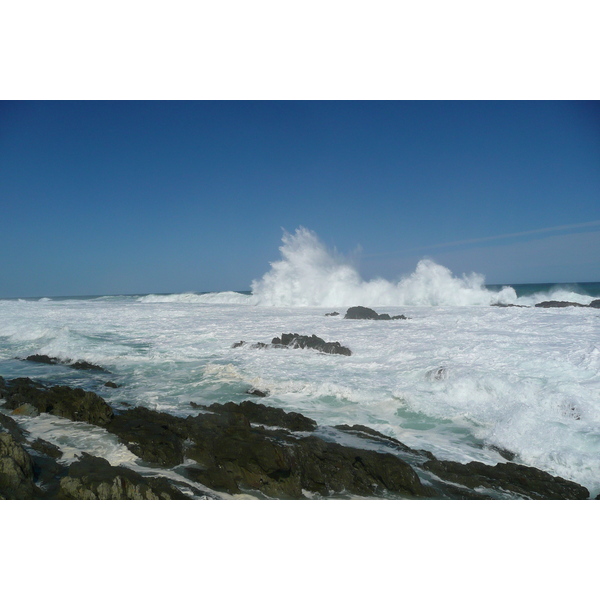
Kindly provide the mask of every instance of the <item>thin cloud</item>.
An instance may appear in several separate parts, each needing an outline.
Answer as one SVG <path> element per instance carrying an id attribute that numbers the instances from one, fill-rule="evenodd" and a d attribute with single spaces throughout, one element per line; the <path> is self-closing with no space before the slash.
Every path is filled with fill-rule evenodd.
<path id="1" fill-rule="evenodd" d="M 549 233 L 560 231 L 567 231 L 582 228 L 595 227 L 600 226 L 600 220 L 589 222 L 565 225 L 505 234 L 480 238 L 475 238 L 413 248 L 411 251 L 419 251 L 457 246 L 506 239 L 531 235 Z M 375 254 L 369 255 L 370 257 L 381 256 L 395 253 L 386 253 L 382 254 Z"/>

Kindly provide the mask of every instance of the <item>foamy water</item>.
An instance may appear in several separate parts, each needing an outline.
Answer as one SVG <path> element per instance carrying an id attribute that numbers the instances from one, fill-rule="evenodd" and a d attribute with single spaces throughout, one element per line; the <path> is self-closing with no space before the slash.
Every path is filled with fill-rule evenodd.
<path id="1" fill-rule="evenodd" d="M 322 425 L 359 423 L 373 427 L 413 447 L 430 450 L 440 459 L 494 463 L 504 461 L 493 446 L 515 452 L 518 461 L 583 484 L 596 496 L 600 490 L 600 311 L 592 308 L 497 308 L 489 304 L 512 299 L 513 289 L 490 293 L 480 276 L 455 277 L 442 266 L 423 261 L 414 273 L 396 282 L 365 282 L 344 261 L 313 242 L 310 232 L 285 237 L 281 259 L 252 287 L 253 295 L 229 293 L 205 295 L 188 294 L 35 301 L 0 301 L 0 374 L 5 377 L 28 376 L 41 381 L 81 386 L 98 392 L 114 406 L 142 405 L 183 415 L 196 413 L 189 404 L 246 400 L 246 390 L 253 386 L 271 392 L 262 403 L 304 413 Z M 27 421 L 36 434 L 64 447 L 71 458 L 87 435 L 87 447 L 116 464 L 135 464 L 135 459 L 112 437 L 98 429 L 43 416 Z M 284 332 L 313 333 L 329 341 L 338 341 L 352 350 L 352 356 L 326 355 L 310 350 L 255 349 L 248 345 L 232 349 L 234 341 L 267 342 Z M 106 375 L 14 360 L 35 353 L 93 362 L 111 371 Z M 359 303 L 382 312 L 407 315 L 408 321 L 354 321 L 342 319 L 347 307 Z M 108 378 L 123 386 L 117 389 L 102 387 Z M 324 315 L 335 308 L 342 314 L 334 318 Z M 518 298 L 518 304 L 533 304 L 535 299 Z M 565 299 L 554 289 L 554 299 Z M 315 286 L 306 286 L 314 275 Z M 328 291 L 328 282 L 338 282 Z"/>

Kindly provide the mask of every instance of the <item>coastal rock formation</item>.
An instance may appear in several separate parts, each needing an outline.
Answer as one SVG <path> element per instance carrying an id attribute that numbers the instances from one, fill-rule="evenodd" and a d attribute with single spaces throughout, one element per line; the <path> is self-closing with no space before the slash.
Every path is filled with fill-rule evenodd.
<path id="1" fill-rule="evenodd" d="M 271 344 L 267 344 L 260 342 L 252 345 L 252 347 L 262 349 L 271 347 L 278 348 L 305 348 L 314 349 L 322 353 L 331 354 L 338 354 L 350 356 L 352 353 L 350 349 L 341 345 L 340 342 L 327 342 L 316 335 L 306 336 L 295 333 L 282 334 L 280 337 L 273 337 Z M 241 341 L 233 344 L 231 348 L 237 348 L 245 345 L 247 342 Z"/>
<path id="2" fill-rule="evenodd" d="M 76 361 L 64 360 L 46 355 L 34 354 L 36 355 L 31 355 L 23 359 L 31 362 L 36 362 L 44 364 L 58 365 L 62 365 L 79 370 L 86 370 L 106 373 L 110 373 L 105 369 L 97 365 L 82 360 Z"/>
<path id="3" fill-rule="evenodd" d="M 270 407 L 257 403 L 249 401 L 245 401 L 238 404 L 231 402 L 223 404 L 214 403 L 205 408 L 213 412 L 224 413 L 237 413 L 246 417 L 250 422 L 287 429 L 291 431 L 314 431 L 317 427 L 317 423 L 313 420 L 297 412 L 286 412 L 282 409 L 274 407 Z"/>
<path id="4" fill-rule="evenodd" d="M 554 300 L 550 301 L 545 301 L 535 304 L 535 307 L 548 308 L 558 308 L 575 306 L 576 307 L 584 307 L 588 305 L 586 305 L 575 302 L 561 301 L 557 301 Z"/>
<path id="5" fill-rule="evenodd" d="M 391 316 L 387 313 L 379 314 L 372 309 L 361 306 L 356 306 L 348 309 L 344 318 L 349 319 L 381 320 L 405 320 L 408 318 L 404 315 Z"/>
<path id="6" fill-rule="evenodd" d="M 321 338 L 315 335 L 307 336 L 300 335 L 296 333 L 288 333 L 272 339 L 272 345 L 276 347 L 279 346 L 285 346 L 291 348 L 308 348 L 317 350 L 320 352 L 330 354 L 338 354 L 350 356 L 352 353 L 349 348 L 343 346 L 338 342 L 326 342 Z"/>
<path id="7" fill-rule="evenodd" d="M 151 410 L 144 407 L 136 407 L 115 416 L 107 425 L 107 430 L 116 435 L 128 448 L 132 452 L 147 462 L 169 468 L 180 464 L 184 461 L 183 443 L 186 438 L 185 433 L 185 419 Z"/>
<path id="8" fill-rule="evenodd" d="M 111 466 L 107 460 L 84 453 L 78 461 L 71 464 L 68 471 L 68 475 L 61 479 L 57 499 L 94 500 L 179 500 L 190 498 L 165 479 L 161 477 L 145 477 L 128 468 L 117 466 Z"/>
<path id="9" fill-rule="evenodd" d="M 100 426 L 106 425 L 112 418 L 113 412 L 109 405 L 97 394 L 78 388 L 71 388 L 67 386 L 59 386 L 47 387 L 28 378 L 18 378 L 7 384 L 0 391 L 6 401 L 5 408 L 17 410 L 24 405 L 29 405 L 28 412 L 33 408 L 40 412 L 45 412 L 75 421 L 81 421 Z"/>
<path id="10" fill-rule="evenodd" d="M 15 439 L 11 433 L 0 431 L 0 498 L 7 499 L 26 499 L 33 498 L 35 493 L 35 486 L 33 480 L 33 461 L 20 442 Z"/>
<path id="11" fill-rule="evenodd" d="M 169 468 L 188 478 L 190 492 L 197 497 L 211 492 L 198 491 L 192 481 L 211 491 L 233 494 L 245 493 L 264 498 L 294 499 L 328 497 L 432 498 L 470 499 L 515 498 L 548 499 L 587 499 L 590 492 L 580 485 L 537 469 L 512 462 L 486 465 L 479 462 L 461 463 L 437 460 L 431 452 L 413 449 L 394 438 L 364 425 L 343 425 L 319 428 L 316 422 L 300 414 L 248 401 L 204 406 L 192 403 L 201 412 L 185 418 L 138 407 L 116 414 L 103 412 L 104 401 L 94 395 L 89 407 L 81 408 L 82 399 L 88 392 L 63 386 L 50 388 L 25 378 L 6 381 L 0 377 L 0 396 L 8 400 L 3 409 L 30 405 L 47 412 L 57 411 L 74 420 L 96 420 L 144 461 L 153 466 Z M 190 497 L 181 490 L 184 485 L 165 478 L 146 477 L 128 468 L 111 466 L 106 460 L 85 453 L 73 464 L 65 465 L 60 448 L 40 439 L 31 441 L 15 420 L 0 412 L 0 499 L 181 499 Z"/>
<path id="12" fill-rule="evenodd" d="M 523 498 L 536 499 L 588 499 L 589 491 L 581 485 L 549 474 L 536 468 L 512 463 L 500 463 L 494 466 L 476 462 L 465 464 L 449 461 L 430 460 L 422 466 L 442 479 L 481 492 L 481 488 L 511 493 Z"/>

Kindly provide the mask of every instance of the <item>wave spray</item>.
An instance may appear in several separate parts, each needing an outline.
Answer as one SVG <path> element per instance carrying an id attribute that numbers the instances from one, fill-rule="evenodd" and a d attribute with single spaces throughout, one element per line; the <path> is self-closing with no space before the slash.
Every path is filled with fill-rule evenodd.
<path id="1" fill-rule="evenodd" d="M 285 231 L 280 249 L 282 259 L 271 264 L 271 269 L 259 280 L 252 281 L 251 289 L 258 305 L 269 306 L 312 306 L 335 307 L 360 304 L 374 306 L 458 306 L 479 305 L 486 306 L 496 303 L 513 303 L 517 296 L 513 288 L 507 286 L 497 293 L 485 289 L 483 276 L 475 273 L 455 278 L 450 270 L 428 259 L 421 260 L 413 273 L 394 282 L 381 278 L 365 281 L 345 257 L 327 249 L 314 232 L 300 226 L 293 235 Z"/>

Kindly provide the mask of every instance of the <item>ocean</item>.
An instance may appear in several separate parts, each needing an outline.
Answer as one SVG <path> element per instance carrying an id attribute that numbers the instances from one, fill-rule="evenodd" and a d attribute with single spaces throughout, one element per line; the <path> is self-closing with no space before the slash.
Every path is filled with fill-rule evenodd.
<path id="1" fill-rule="evenodd" d="M 236 292 L 0 299 L 0 375 L 7 379 L 24 376 L 48 384 L 63 384 L 97 392 L 117 411 L 138 405 L 180 416 L 198 414 L 191 404 L 253 400 L 315 419 L 327 437 L 327 425 L 364 424 L 415 448 L 431 451 L 436 457 L 465 463 L 475 460 L 494 465 L 511 453 L 516 461 L 584 485 L 594 498 L 600 491 L 600 310 L 586 307 L 536 308 L 534 304 L 550 299 L 588 304 L 600 296 L 600 283 L 551 284 L 486 286 L 481 275 L 457 277 L 446 268 L 428 260 L 421 261 L 413 273 L 397 281 L 363 281 L 354 268 L 325 249 L 305 231 L 283 239 L 282 256 L 248 292 Z M 32 434 L 59 446 L 67 463 L 84 451 L 147 474 L 163 472 L 146 466 L 111 434 L 100 428 L 43 414 L 36 417 L 14 417 Z M 253 348 L 287 332 L 318 336 L 351 348 L 352 356 L 325 354 L 309 349 Z M 43 354 L 67 361 L 84 360 L 109 370 L 109 374 L 21 360 L 32 354 Z M 375 321 L 343 319 L 346 309 L 359 304 L 392 315 L 405 314 L 406 320 Z M 269 393 L 263 399 L 247 396 L 252 387 Z M 108 379 L 120 387 L 105 388 Z"/>

